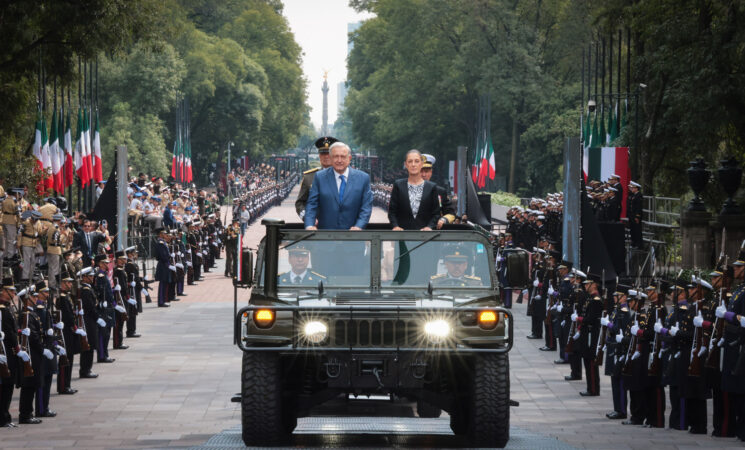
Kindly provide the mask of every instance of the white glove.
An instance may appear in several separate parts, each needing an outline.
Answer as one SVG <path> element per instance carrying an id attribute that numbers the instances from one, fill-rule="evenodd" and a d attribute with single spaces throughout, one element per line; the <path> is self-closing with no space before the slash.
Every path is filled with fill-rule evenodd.
<path id="1" fill-rule="evenodd" d="M 66 356 L 66 352 L 65 348 L 58 345 L 59 346 L 56 346 L 57 351 L 60 356 Z"/>
<path id="2" fill-rule="evenodd" d="M 607 317 L 602 317 L 600 321 L 601 325 L 601 326 L 605 326 L 607 327 L 610 322 L 609 321 Z"/>
<path id="3" fill-rule="evenodd" d="M 557 305 L 554 305 L 550 307 L 551 312 L 552 311 L 556 311 L 557 309 Z"/>
<path id="4" fill-rule="evenodd" d="M 127 299 L 127 302 L 131 305 L 135 306 L 137 303 L 135 299 L 134 298 L 131 298 Z"/>
<path id="5" fill-rule="evenodd" d="M 698 353 L 698 356 L 701 357 L 708 351 L 708 348 L 706 346 L 702 346 Z"/>
<path id="6" fill-rule="evenodd" d="M 172 252 L 170 255 L 171 258 L 175 258 L 175 253 Z"/>
<path id="7" fill-rule="evenodd" d="M 136 283 L 137 282 L 133 281 L 129 283 L 129 286 L 134 288 L 136 285 Z"/>
<path id="8" fill-rule="evenodd" d="M 715 314 L 717 318 L 723 318 L 726 312 L 727 312 L 727 308 L 723 305 L 721 305 L 717 307 L 715 311 Z"/>
<path id="9" fill-rule="evenodd" d="M 0 355 L 0 364 L 7 365 L 7 357 L 4 355 Z"/>
<path id="10" fill-rule="evenodd" d="M 623 338 L 622 334 L 619 333 L 615 335 L 616 344 L 617 343 L 621 343 Z"/>
<path id="11" fill-rule="evenodd" d="M 187 261 L 187 267 L 193 267 L 193 266 L 192 262 Z"/>
<path id="12" fill-rule="evenodd" d="M 725 339 L 724 338 L 720 338 L 722 339 L 719 339 L 718 344 L 716 344 L 720 347 L 723 347 L 725 343 Z"/>
<path id="13" fill-rule="evenodd" d="M 639 351 L 635 351 L 631 359 L 634 360 L 635 360 L 641 356 L 641 353 Z"/>
<path id="14" fill-rule="evenodd" d="M 44 357 L 45 357 L 50 360 L 53 359 L 54 355 L 49 349 L 44 349 L 43 352 Z"/>
<path id="15" fill-rule="evenodd" d="M 184 268 L 183 264 L 179 263 L 177 263 L 176 262 L 175 267 L 182 269 Z"/>
<path id="16" fill-rule="evenodd" d="M 60 322 L 55 323 L 55 325 L 54 325 L 57 329 L 62 330 L 64 329 L 64 324 L 61 320 Z"/>
<path id="17" fill-rule="evenodd" d="M 114 286 L 113 290 L 117 292 L 121 291 L 121 286 L 118 284 Z"/>
<path id="18" fill-rule="evenodd" d="M 85 330 L 81 328 L 77 328 L 79 329 L 76 329 L 75 333 L 83 337 L 87 336 L 87 334 Z"/>
<path id="19" fill-rule="evenodd" d="M 102 306 L 103 308 L 107 308 L 108 306 L 108 304 L 105 300 L 103 303 L 102 301 Z"/>
<path id="20" fill-rule="evenodd" d="M 571 316 L 571 318 L 572 322 L 576 322 L 578 317 L 577 313 L 573 313 Z"/>
<path id="21" fill-rule="evenodd" d="M 564 327 L 566 325 L 566 321 L 564 320 L 563 319 L 560 325 L 562 327 Z"/>
<path id="22" fill-rule="evenodd" d="M 677 333 L 679 331 L 679 327 L 675 326 L 674 326 L 669 329 L 669 334 L 674 337 Z"/>
<path id="23" fill-rule="evenodd" d="M 547 291 L 548 295 L 553 295 L 555 291 L 552 286 L 549 286 L 548 290 Z"/>
<path id="24" fill-rule="evenodd" d="M 17 353 L 17 356 L 21 358 L 24 362 L 26 362 L 30 361 L 30 357 L 26 351 L 25 351 L 22 350 Z"/>
<path id="25" fill-rule="evenodd" d="M 46 332 L 47 336 L 53 336 L 54 332 L 53 333 L 53 329 L 49 328 Z"/>
<path id="26" fill-rule="evenodd" d="M 84 315 L 84 311 L 85 310 L 81 309 L 78 311 L 78 315 L 82 316 Z"/>
<path id="27" fill-rule="evenodd" d="M 538 279 L 536 279 L 533 281 L 533 285 L 534 287 L 538 287 L 539 283 Z"/>
<path id="28" fill-rule="evenodd" d="M 557 307 L 557 311 L 560 312 L 562 312 L 563 308 L 563 304 L 559 303 Z"/>
<path id="29" fill-rule="evenodd" d="M 632 326 L 630 332 L 632 336 L 636 336 L 639 330 L 638 324 L 637 326 L 636 324 Z"/>
<path id="30" fill-rule="evenodd" d="M 745 316 L 741 316 L 740 321 L 740 323 L 741 327 L 745 328 Z"/>
<path id="31" fill-rule="evenodd" d="M 654 326 L 654 331 L 657 333 L 659 333 L 663 327 L 660 319 L 657 319 L 657 320 Z"/>
<path id="32" fill-rule="evenodd" d="M 177 269 L 175 268 L 177 267 L 173 265 L 169 265 L 168 268 L 170 270 L 175 272 Z"/>
<path id="33" fill-rule="evenodd" d="M 0 330 L 0 340 L 4 341 L 5 337 L 5 333 Z"/>
<path id="34" fill-rule="evenodd" d="M 576 332 L 573 337 L 573 340 L 578 340 L 580 337 L 580 332 Z"/>
<path id="35" fill-rule="evenodd" d="M 702 327 L 704 319 L 700 311 L 699 311 L 697 316 L 695 318 L 694 316 L 693 322 L 694 326 L 698 328 Z"/>
<path id="36" fill-rule="evenodd" d="M 106 323 L 103 319 L 99 318 L 98 320 L 97 318 L 97 324 L 101 327 L 106 327 Z"/>
<path id="37" fill-rule="evenodd" d="M 126 313 L 126 309 L 122 306 L 117 304 L 114 309 L 120 313 Z"/>
<path id="38" fill-rule="evenodd" d="M 25 336 L 30 336 L 30 330 L 29 328 L 25 328 L 20 332 Z"/>

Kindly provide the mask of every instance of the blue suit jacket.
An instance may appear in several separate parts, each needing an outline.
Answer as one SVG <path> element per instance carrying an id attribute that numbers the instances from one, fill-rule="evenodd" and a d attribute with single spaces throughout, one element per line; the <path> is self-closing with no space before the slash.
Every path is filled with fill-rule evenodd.
<path id="1" fill-rule="evenodd" d="M 306 214 L 304 220 L 305 227 L 314 226 L 318 218 L 318 229 L 348 229 L 354 226 L 361 228 L 365 228 L 369 221 L 372 210 L 372 196 L 369 175 L 365 172 L 350 168 L 343 198 L 340 204 L 333 167 L 316 172 L 306 206 Z"/>

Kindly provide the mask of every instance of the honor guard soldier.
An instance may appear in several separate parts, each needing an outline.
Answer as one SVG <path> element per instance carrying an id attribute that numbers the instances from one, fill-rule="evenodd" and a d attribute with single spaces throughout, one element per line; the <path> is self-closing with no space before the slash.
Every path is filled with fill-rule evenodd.
<path id="1" fill-rule="evenodd" d="M 742 441 L 745 441 L 745 385 L 743 381 L 745 375 L 745 257 L 742 252 L 733 264 L 733 284 L 732 295 L 727 304 L 718 306 L 715 313 L 717 317 L 724 321 L 724 331 L 723 342 L 717 344 L 722 348 L 721 359 L 721 387 L 723 394 L 727 400 L 727 406 L 722 408 L 723 425 L 721 429 L 721 436 L 735 436 Z"/>
<path id="2" fill-rule="evenodd" d="M 98 340 L 98 334 L 101 322 L 105 325 L 104 321 L 98 317 L 97 304 L 97 300 L 93 285 L 95 277 L 95 269 L 92 267 L 85 267 L 76 274 L 80 280 L 80 296 L 77 307 L 77 315 L 83 317 L 83 321 L 77 320 L 83 327 L 76 327 L 75 332 L 80 337 L 81 343 L 81 347 L 79 373 L 80 378 L 97 378 L 98 374 L 92 372 L 94 346 L 97 346 Z M 83 338 L 89 344 L 88 349 L 84 351 Z"/>
<path id="3" fill-rule="evenodd" d="M 629 325 L 631 318 L 627 297 L 629 290 L 628 286 L 618 284 L 614 293 L 615 306 L 608 317 L 600 318 L 600 325 L 606 327 L 606 338 L 605 375 L 611 376 L 611 382 L 613 402 L 613 411 L 607 414 L 606 417 L 613 420 L 618 419 L 625 419 L 627 415 L 627 398 L 622 376 L 623 360 L 625 348 L 623 345 L 624 331 Z"/>
<path id="4" fill-rule="evenodd" d="M 80 352 L 80 345 L 79 336 L 74 332 L 76 324 L 76 307 L 73 299 L 71 293 L 72 286 L 75 281 L 70 272 L 62 272 L 60 283 L 60 291 L 56 303 L 57 310 L 60 312 L 60 320 L 62 324 L 62 335 L 64 339 L 65 346 L 64 346 L 68 364 L 64 366 L 60 365 L 58 369 L 57 386 L 57 393 L 63 395 L 70 395 L 74 394 L 78 391 L 71 388 L 72 368 L 74 364 L 74 356 Z"/>
<path id="5" fill-rule="evenodd" d="M 451 201 L 446 188 L 439 185 L 436 185 L 437 194 L 439 198 L 439 203 L 441 215 L 436 225 L 437 229 L 441 229 L 443 225 L 455 223 L 455 209 Z M 434 166 L 436 159 L 433 155 L 427 154 L 422 154 L 424 161 L 421 170 L 422 178 L 426 181 L 431 181 Z"/>
<path id="6" fill-rule="evenodd" d="M 34 417 L 34 397 L 40 393 L 42 387 L 44 350 L 43 346 L 41 321 L 36 313 L 35 303 L 36 299 L 32 292 L 33 287 L 28 287 L 18 294 L 24 304 L 19 316 L 20 333 L 19 337 L 21 349 L 26 355 L 21 357 L 22 362 L 25 366 L 20 368 L 19 424 L 36 424 L 41 423 L 41 419 Z M 31 365 L 31 370 L 27 370 L 29 361 Z"/>
<path id="7" fill-rule="evenodd" d="M 23 358 L 29 358 L 29 354 L 19 348 L 18 333 L 19 327 L 16 318 L 15 306 L 13 302 L 16 292 L 12 277 L 3 277 L 2 286 L 0 293 L 0 325 L 2 333 L 0 337 L 2 354 L 0 354 L 0 427 L 15 427 L 10 412 L 10 406 L 16 381 L 23 370 Z"/>
<path id="8" fill-rule="evenodd" d="M 142 304 L 143 290 L 146 297 L 148 292 L 144 288 L 137 264 L 137 250 L 135 246 L 131 246 L 124 250 L 128 259 L 125 265 L 125 269 L 129 290 L 129 294 L 127 301 L 129 305 L 128 310 L 127 332 L 126 335 L 129 338 L 139 338 L 141 335 L 136 332 L 137 315 L 142 311 Z M 136 300 L 133 306 L 131 299 Z"/>
<path id="9" fill-rule="evenodd" d="M 624 386 L 628 391 L 630 417 L 622 423 L 626 425 L 643 425 L 647 413 L 645 392 L 647 387 L 647 365 L 649 354 L 651 336 L 645 334 L 649 324 L 649 317 L 643 306 L 645 294 L 635 289 L 631 289 L 628 296 L 631 313 L 631 318 L 624 331 L 625 335 L 620 349 L 624 356 L 622 367 L 622 374 Z"/>
<path id="10" fill-rule="evenodd" d="M 445 273 L 432 276 L 430 280 L 434 286 L 455 286 L 459 287 L 472 286 L 482 286 L 483 283 L 480 277 L 468 275 L 469 263 L 471 259 L 471 254 L 465 246 L 459 245 L 452 245 L 446 249 L 443 258 L 447 272 Z"/>
<path id="11" fill-rule="evenodd" d="M 124 327 L 129 318 L 133 306 L 127 301 L 131 298 L 130 294 L 130 288 L 126 271 L 125 266 L 127 259 L 126 253 L 122 250 L 115 253 L 115 267 L 113 271 L 113 278 L 114 282 L 113 293 L 113 299 L 115 303 L 115 318 L 113 332 L 113 349 L 127 349 L 128 345 L 124 345 Z M 135 307 L 137 302 L 133 300 Z"/>
<path id="12" fill-rule="evenodd" d="M 36 265 L 36 250 L 39 243 L 39 238 L 43 230 L 39 221 L 41 214 L 37 211 L 28 211 L 23 213 L 21 226 L 19 228 L 19 234 L 18 245 L 21 250 L 23 264 L 22 281 L 24 285 L 28 285 L 30 279 Z"/>
<path id="13" fill-rule="evenodd" d="M 53 223 L 47 227 L 46 234 L 46 255 L 48 267 L 48 277 L 49 287 L 55 294 L 58 289 L 58 282 L 61 266 L 63 249 L 67 242 L 67 236 L 62 228 L 65 220 L 64 214 L 56 213 L 52 215 Z"/>
<path id="14" fill-rule="evenodd" d="M 282 274 L 278 275 L 280 285 L 296 285 L 315 286 L 321 281 L 325 281 L 326 277 L 308 268 L 310 257 L 310 252 L 304 243 L 301 242 L 296 244 L 288 249 L 288 261 L 291 267 L 291 270 Z"/>
<path id="15" fill-rule="evenodd" d="M 238 217 L 234 217 L 232 221 L 232 225 L 227 229 L 225 235 L 226 255 L 226 259 L 224 275 L 225 277 L 229 277 L 233 276 L 234 264 L 238 243 L 238 238 L 241 232 Z"/>
<path id="16" fill-rule="evenodd" d="M 587 386 L 586 391 L 580 392 L 580 396 L 598 396 L 600 391 L 599 368 L 595 361 L 597 344 L 600 333 L 600 321 L 603 309 L 603 301 L 599 291 L 600 276 L 595 275 L 589 276 L 580 271 L 576 271 L 575 278 L 578 284 L 583 282 L 585 290 L 586 298 L 582 311 L 570 317 L 579 324 L 579 331 L 580 335 L 578 344 L 579 350 L 584 367 Z"/>
<path id="17" fill-rule="evenodd" d="M 316 140 L 315 145 L 318 150 L 319 160 L 321 166 L 304 172 L 298 196 L 295 205 L 296 211 L 301 220 L 304 220 L 306 205 L 315 175 L 320 170 L 331 166 L 331 158 L 329 153 L 329 149 L 332 144 L 338 141 L 335 137 L 322 137 Z"/>
<path id="18" fill-rule="evenodd" d="M 115 322 L 115 306 L 112 287 L 108 278 L 108 265 L 110 262 L 105 255 L 97 255 L 95 258 L 96 271 L 94 288 L 98 302 L 97 305 L 98 317 L 97 321 L 98 329 L 98 339 L 95 343 L 98 363 L 111 363 L 115 360 L 109 357 L 108 349 L 108 345 Z"/>
<path id="19" fill-rule="evenodd" d="M 168 294 L 168 290 L 171 274 L 170 265 L 170 253 L 167 241 L 167 232 L 163 227 L 155 230 L 158 237 L 155 254 L 156 254 L 157 262 L 155 274 L 155 280 L 159 282 L 158 291 L 158 307 L 170 307 Z"/>
<path id="20" fill-rule="evenodd" d="M 648 323 L 644 332 L 651 345 L 649 358 L 647 364 L 647 386 L 645 391 L 646 423 L 649 427 L 660 428 L 665 428 L 665 419 L 666 399 L 664 387 L 662 380 L 662 372 L 661 355 L 663 351 L 661 338 L 655 330 L 655 325 L 665 320 L 668 314 L 665 304 L 666 297 L 664 293 L 667 289 L 667 284 L 661 280 L 653 280 L 645 289 L 649 304 L 648 317 Z"/>
<path id="21" fill-rule="evenodd" d="M 36 402 L 36 417 L 55 417 L 57 413 L 49 409 L 49 404 L 52 381 L 54 376 L 58 371 L 58 366 L 57 355 L 60 350 L 56 342 L 54 331 L 54 324 L 48 304 L 50 300 L 50 289 L 43 280 L 36 284 L 35 293 L 37 297 L 35 311 L 36 315 L 39 319 L 41 333 L 42 349 L 43 356 L 39 378 L 39 390 L 35 396 Z"/>

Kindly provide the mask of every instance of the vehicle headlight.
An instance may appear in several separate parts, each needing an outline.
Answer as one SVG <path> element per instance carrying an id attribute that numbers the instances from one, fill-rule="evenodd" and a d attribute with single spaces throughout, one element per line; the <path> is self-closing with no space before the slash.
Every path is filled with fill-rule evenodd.
<path id="1" fill-rule="evenodd" d="M 428 338 L 434 342 L 440 342 L 446 339 L 451 333 L 451 327 L 449 323 L 445 320 L 441 319 L 432 320 L 425 323 L 424 330 Z"/>
<path id="2" fill-rule="evenodd" d="M 328 329 L 327 325 L 323 322 L 319 321 L 311 321 L 306 323 L 303 329 L 305 339 L 310 342 L 314 344 L 318 344 L 322 342 L 327 338 L 328 334 Z"/>

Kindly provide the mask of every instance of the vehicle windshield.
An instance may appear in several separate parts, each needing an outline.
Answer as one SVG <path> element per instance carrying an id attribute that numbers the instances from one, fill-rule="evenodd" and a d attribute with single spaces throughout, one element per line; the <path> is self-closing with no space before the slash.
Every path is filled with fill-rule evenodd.
<path id="1" fill-rule="evenodd" d="M 381 285 L 386 286 L 427 286 L 430 281 L 433 286 L 470 287 L 482 287 L 490 285 L 488 254 L 483 244 L 478 242 L 414 241 L 397 241 L 390 240 L 381 242 Z"/>
<path id="2" fill-rule="evenodd" d="M 286 240 L 281 243 L 278 258 L 278 286 L 286 287 L 290 286 L 317 287 L 320 280 L 327 287 L 370 287 L 371 249 L 370 241 L 334 241 L 305 239 L 301 241 L 292 241 Z"/>

